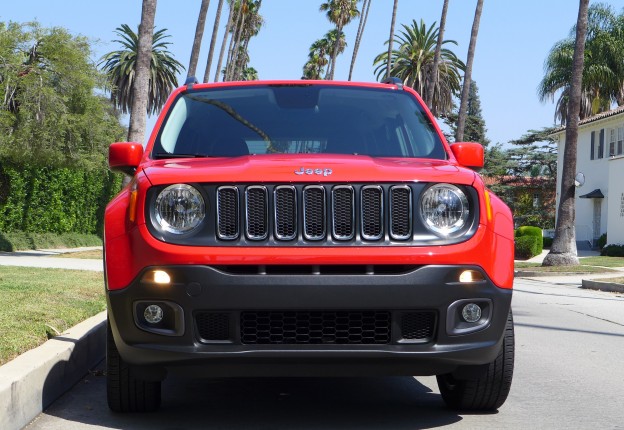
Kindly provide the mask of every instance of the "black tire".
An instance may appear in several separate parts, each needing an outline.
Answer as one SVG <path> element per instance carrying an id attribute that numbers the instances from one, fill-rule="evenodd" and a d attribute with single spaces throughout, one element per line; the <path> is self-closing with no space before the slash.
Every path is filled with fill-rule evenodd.
<path id="1" fill-rule="evenodd" d="M 504 403 L 509 393 L 512 381 L 514 364 L 514 335 L 513 316 L 510 310 L 504 334 L 504 340 L 497 358 L 487 365 L 486 369 L 477 376 L 472 378 L 461 379 L 451 374 L 437 375 L 437 381 L 442 397 L 446 404 L 453 409 L 467 411 L 495 411 Z"/>
<path id="2" fill-rule="evenodd" d="M 116 347 L 109 322 L 107 322 L 107 356 L 106 365 L 107 395 L 108 405 L 111 410 L 115 412 L 148 412 L 155 411 L 160 407 L 161 399 L 161 382 L 145 381 L 137 378 L 132 375 L 132 368 L 121 357 Z"/>

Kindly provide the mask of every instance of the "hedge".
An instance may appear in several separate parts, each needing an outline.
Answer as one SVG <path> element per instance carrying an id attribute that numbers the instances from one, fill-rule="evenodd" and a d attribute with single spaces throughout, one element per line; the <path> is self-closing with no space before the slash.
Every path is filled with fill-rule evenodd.
<path id="1" fill-rule="evenodd" d="M 102 239 L 96 235 L 92 234 L 70 233 L 64 233 L 60 234 L 52 233 L 28 233 L 20 231 L 13 231 L 15 232 L 5 233 L 0 232 L 0 251 L 11 252 L 23 250 L 39 249 L 72 248 L 94 246 L 102 246 Z"/>
<path id="2" fill-rule="evenodd" d="M 516 243 L 520 237 L 533 237 L 537 238 L 537 247 L 531 256 L 525 258 L 530 258 L 537 255 L 541 254 L 544 247 L 544 242 L 542 230 L 541 228 L 533 226 L 521 226 L 515 231 Z M 526 252 L 527 250 L 523 248 L 522 252 Z M 528 245 L 521 245 L 526 247 Z"/>
<path id="3" fill-rule="evenodd" d="M 542 251 L 542 241 L 541 237 L 531 236 L 521 236 L 515 238 L 515 259 L 529 259 L 540 254 Z"/>
<path id="4" fill-rule="evenodd" d="M 601 252 L 601 256 L 622 257 L 624 257 L 624 245 L 616 245 L 612 244 L 606 246 L 602 248 Z"/>
<path id="5" fill-rule="evenodd" d="M 0 231 L 6 233 L 23 231 L 30 233 L 76 233 L 101 235 L 103 230 L 103 218 L 105 206 L 121 187 L 121 175 L 116 175 L 106 170 L 83 170 L 67 168 L 55 168 L 24 166 L 0 159 Z"/>

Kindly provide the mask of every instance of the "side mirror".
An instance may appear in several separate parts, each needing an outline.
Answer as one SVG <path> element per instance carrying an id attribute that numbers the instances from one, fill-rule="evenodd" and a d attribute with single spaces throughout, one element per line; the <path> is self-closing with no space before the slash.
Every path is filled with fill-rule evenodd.
<path id="1" fill-rule="evenodd" d="M 118 142 L 110 145 L 109 150 L 109 167 L 111 171 L 117 172 L 121 172 L 129 176 L 133 176 L 142 159 L 143 153 L 143 147 L 140 143 L 132 142 Z"/>
<path id="2" fill-rule="evenodd" d="M 484 150 L 481 144 L 473 142 L 460 142 L 450 145 L 451 149 L 458 163 L 463 166 L 477 170 L 478 170 L 484 167 Z"/>

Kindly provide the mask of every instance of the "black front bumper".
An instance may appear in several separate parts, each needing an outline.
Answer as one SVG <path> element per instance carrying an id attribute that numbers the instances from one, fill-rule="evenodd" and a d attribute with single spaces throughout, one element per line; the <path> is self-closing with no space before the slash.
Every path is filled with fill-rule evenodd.
<path id="1" fill-rule="evenodd" d="M 208 376 L 430 375 L 451 372 L 461 365 L 479 365 L 493 361 L 498 353 L 511 303 L 512 291 L 495 287 L 481 268 L 470 266 L 427 266 L 408 268 L 396 272 L 380 271 L 347 275 L 313 270 L 303 275 L 302 268 L 294 268 L 292 274 L 244 268 L 218 268 L 206 266 L 149 267 L 127 288 L 107 293 L 110 321 L 116 345 L 125 361 L 156 370 L 168 369 Z M 477 302 L 483 309 L 483 318 L 472 327 L 460 319 L 461 308 L 468 302 Z M 143 309 L 154 302 L 166 310 L 163 322 L 154 326 L 143 319 Z M 480 272 L 485 279 L 476 282 L 459 283 L 459 274 L 468 269 Z M 164 270 L 171 276 L 171 283 L 166 285 L 153 283 L 153 270 Z"/>

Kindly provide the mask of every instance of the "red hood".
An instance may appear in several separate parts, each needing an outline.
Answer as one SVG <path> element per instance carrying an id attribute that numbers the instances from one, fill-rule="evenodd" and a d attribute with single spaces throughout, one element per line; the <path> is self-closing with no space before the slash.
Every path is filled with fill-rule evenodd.
<path id="1" fill-rule="evenodd" d="M 150 182 L 154 185 L 182 182 L 258 183 L 263 182 L 269 183 L 352 182 L 448 182 L 469 185 L 474 182 L 475 172 L 444 160 L 407 159 L 403 158 L 373 158 L 368 156 L 346 155 L 323 155 L 299 154 L 281 155 L 253 155 L 231 158 L 211 158 L 155 160 L 142 166 Z"/>

